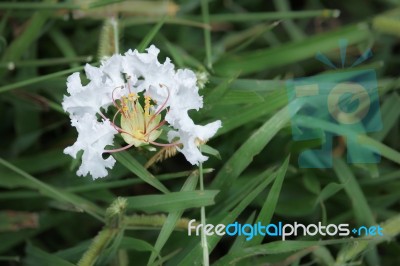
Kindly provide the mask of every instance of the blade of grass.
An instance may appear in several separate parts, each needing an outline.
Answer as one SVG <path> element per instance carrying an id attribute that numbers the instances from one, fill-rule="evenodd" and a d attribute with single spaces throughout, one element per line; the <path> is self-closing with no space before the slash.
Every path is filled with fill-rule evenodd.
<path id="1" fill-rule="evenodd" d="M 246 238 L 248 238 L 244 235 L 239 235 L 241 236 L 237 236 L 229 251 L 229 253 L 234 253 L 243 249 L 244 248 L 245 248 L 247 242 Z M 254 224 L 256 220 L 255 221 L 255 216 L 256 212 L 254 211 L 245 222 L 245 224 Z"/>
<path id="2" fill-rule="evenodd" d="M 61 51 L 65 58 L 72 58 L 77 57 L 77 54 L 70 41 L 61 31 L 55 28 L 53 28 L 53 29 L 49 31 L 49 35 L 52 40 L 56 45 L 60 51 Z M 76 62 L 72 62 L 70 65 L 71 69 L 79 66 Z"/>
<path id="3" fill-rule="evenodd" d="M 79 65 L 75 63 L 83 62 L 86 63 L 92 61 L 92 57 L 90 56 L 77 56 L 79 57 L 74 57 L 64 58 L 66 57 L 58 58 L 50 58 L 46 59 L 30 60 L 19 61 L 7 62 L 0 62 L 0 68 L 6 68 L 10 70 L 14 70 L 15 68 L 30 67 L 41 67 L 45 66 L 62 65 L 69 64 L 77 66 Z"/>
<path id="4" fill-rule="evenodd" d="M 214 199 L 216 195 L 219 191 L 215 190 L 206 190 L 202 192 L 200 191 L 191 191 L 173 192 L 163 195 L 147 195 L 141 196 L 127 197 L 128 203 L 127 210 L 139 210 L 147 212 L 167 212 L 183 210 L 185 209 L 211 205 L 214 204 Z"/>
<path id="5" fill-rule="evenodd" d="M 44 81 L 50 80 L 51 79 L 69 74 L 80 71 L 84 69 L 84 66 L 80 66 L 76 68 L 73 68 L 49 74 L 36 77 L 29 79 L 27 79 L 7 85 L 0 87 L 0 94 L 6 92 L 10 90 L 21 88 L 30 85 Z"/>
<path id="6" fill-rule="evenodd" d="M 218 14 L 210 15 L 210 22 L 244 22 L 262 20 L 272 20 L 295 19 L 302 19 L 318 17 L 323 17 L 327 18 L 331 17 L 335 18 L 340 15 L 340 11 L 336 9 L 326 9 L 322 10 L 305 10 L 301 11 L 269 12 L 252 12 L 246 13 L 224 14 Z"/>
<path id="7" fill-rule="evenodd" d="M 282 186 L 285 175 L 289 165 L 289 157 L 287 157 L 277 172 L 275 180 L 267 197 L 265 202 L 262 207 L 256 220 L 262 224 L 269 224 L 271 221 L 278 201 Z M 245 247 L 260 245 L 264 237 L 264 236 L 260 235 L 256 235 L 249 241 L 243 246 Z"/>
<path id="8" fill-rule="evenodd" d="M 211 38 L 211 33 L 210 28 L 204 28 L 203 31 L 204 35 L 204 39 L 206 55 L 206 65 L 208 69 L 212 69 L 212 54 L 211 47 L 212 49 Z M 208 6 L 208 1 L 206 0 L 201 0 L 201 9 L 203 22 L 205 25 L 209 25 L 209 15 L 210 17 Z"/>
<path id="9" fill-rule="evenodd" d="M 400 102 L 400 98 L 398 94 L 394 93 L 384 101 L 381 107 L 381 111 L 382 123 L 383 127 L 381 131 L 372 134 L 372 137 L 378 141 L 383 141 L 394 125 L 399 121 L 400 113 L 400 108 L 398 108 Z"/>
<path id="10" fill-rule="evenodd" d="M 356 220 L 359 225 L 365 225 L 370 226 L 376 224 L 374 216 L 369 206 L 366 198 L 356 179 L 351 170 L 342 159 L 336 158 L 334 160 L 334 166 L 333 168 L 338 178 L 343 185 L 346 192 L 352 204 Z"/>
<path id="11" fill-rule="evenodd" d="M 286 88 L 285 81 L 283 80 L 271 80 L 249 79 L 234 79 L 230 84 L 230 89 L 233 90 L 248 90 L 256 92 L 266 92 L 279 90 L 283 90 Z M 226 79 L 227 78 L 212 77 L 211 76 L 210 80 L 218 84 L 225 81 Z"/>
<path id="12" fill-rule="evenodd" d="M 44 251 L 36 247 L 29 243 L 28 244 L 25 251 L 26 253 L 26 258 L 23 262 L 27 265 L 50 265 L 69 266 L 73 266 L 75 265 L 70 262 L 65 260 L 57 256 Z"/>
<path id="13" fill-rule="evenodd" d="M 149 172 L 133 157 L 128 152 L 124 151 L 125 152 L 114 153 L 113 156 L 116 160 L 126 167 L 129 170 L 136 175 L 145 182 L 162 192 L 165 193 L 169 193 L 169 190 L 159 181 Z"/>
<path id="14" fill-rule="evenodd" d="M 137 50 L 140 52 L 144 52 L 145 48 L 149 47 L 148 46 L 154 38 L 164 24 L 166 19 L 166 16 L 165 16 L 159 20 L 159 21 L 142 40 L 140 44 L 138 45 Z"/>
<path id="15" fill-rule="evenodd" d="M 95 1 L 89 4 L 84 1 L 80 4 L 76 4 L 72 2 L 48 3 L 50 2 L 26 2 L 28 1 L 20 2 L 6 2 L 0 3 L 0 9 L 13 10 L 23 10 L 27 9 L 38 10 L 44 10 L 65 9 L 72 10 L 79 9 L 86 10 L 91 8 L 95 8 L 116 3 L 124 1 L 122 0 L 103 0 L 101 1 Z"/>
<path id="16" fill-rule="evenodd" d="M 283 108 L 262 125 L 252 136 L 245 141 L 242 145 L 224 165 L 212 182 L 212 188 L 217 188 L 223 191 L 230 187 L 240 174 L 249 166 L 253 159 L 269 142 L 278 132 L 281 129 L 287 124 L 290 119 L 287 108 Z"/>
<path id="17" fill-rule="evenodd" d="M 286 19 L 282 21 L 282 23 L 284 27 L 290 36 L 292 40 L 297 41 L 304 40 L 306 37 L 303 31 L 290 19 Z M 289 12 L 290 10 L 290 6 L 287 0 L 274 0 L 274 4 L 278 12 Z"/>
<path id="18" fill-rule="evenodd" d="M 33 14 L 32 18 L 28 21 L 27 25 L 24 30 L 9 46 L 4 53 L 1 62 L 11 62 L 20 60 L 23 54 L 32 44 L 39 36 L 44 25 L 48 19 L 51 13 L 44 11 L 41 12 L 37 12 Z M 4 76 L 7 70 L 0 68 L 0 77 Z"/>
<path id="19" fill-rule="evenodd" d="M 345 136 L 354 136 L 354 134 L 360 134 L 340 125 L 335 124 L 319 119 L 311 117 L 301 116 L 303 115 L 297 115 L 296 122 L 298 125 L 303 126 L 309 128 L 316 128 L 321 129 L 325 131 L 334 133 L 338 135 Z M 397 151 L 376 140 L 375 140 L 370 137 L 366 135 L 359 135 L 357 139 L 359 144 L 372 147 L 377 151 L 381 152 L 381 155 L 390 160 L 399 164 L 400 164 L 400 153 Z"/>
<path id="20" fill-rule="evenodd" d="M 338 158 L 334 158 L 334 166 L 333 168 L 338 178 L 344 186 L 345 191 L 349 198 L 351 202 L 356 220 L 359 226 L 371 226 L 376 224 L 376 222 L 372 211 L 363 192 L 358 183 L 355 177 L 348 166 L 344 162 L 344 161 Z M 376 247 L 372 247 L 370 251 L 367 255 L 368 261 L 374 265 L 379 265 L 379 258 L 378 253 Z"/>
<path id="21" fill-rule="evenodd" d="M 73 193 L 80 193 L 93 191 L 105 189 L 109 189 L 144 183 L 143 179 L 127 179 L 125 180 L 121 180 L 105 182 L 98 181 L 87 184 L 79 185 L 65 188 L 65 191 Z M 21 199 L 36 198 L 44 196 L 36 192 L 28 191 L 15 191 L 3 192 L 0 195 L 0 199 Z M 185 171 L 169 174 L 157 175 L 156 178 L 160 180 L 169 180 L 179 178 L 186 177 L 193 171 Z M 3 175 L 2 179 L 3 183 L 7 183 L 7 185 L 1 186 L 9 188 L 19 187 L 20 182 L 13 183 L 9 180 L 15 180 L 19 176 L 11 176 L 6 182 Z M 204 169 L 204 173 L 211 173 L 213 169 Z"/>
<path id="22" fill-rule="evenodd" d="M 214 264 L 214 265 L 218 266 L 223 265 L 234 265 L 243 259 L 259 255 L 270 255 L 291 252 L 301 250 L 312 247 L 315 247 L 323 245 L 330 245 L 347 243 L 353 240 L 349 239 L 332 239 L 334 240 L 310 241 L 299 241 L 293 240 L 281 241 L 277 241 L 261 245 L 254 246 L 245 248 L 235 253 L 231 253 L 223 257 Z"/>
<path id="23" fill-rule="evenodd" d="M 349 45 L 359 43 L 368 39 L 370 35 L 367 25 L 363 24 L 345 26 L 338 30 L 325 33 L 313 36 L 301 41 L 287 43 L 276 47 L 243 53 L 230 57 L 226 57 L 215 63 L 214 69 L 217 74 L 229 76 L 240 71 L 241 75 L 250 74 L 294 63 L 298 63 L 299 61 L 314 57 L 317 52 L 327 52 L 337 48 L 339 39 L 347 39 Z"/>
<path id="24" fill-rule="evenodd" d="M 268 23 L 258 24 L 237 33 L 230 33 L 214 46 L 221 47 L 225 51 L 236 52 L 240 51 L 246 47 L 263 34 L 268 31 L 273 29 L 278 23 L 274 22 L 272 23 Z"/>
<path id="25" fill-rule="evenodd" d="M 336 9 L 326 9 L 322 10 L 304 10 L 300 11 L 272 12 L 259 12 L 237 13 L 213 14 L 208 15 L 210 22 L 244 22 L 265 20 L 269 20 L 298 19 L 303 19 L 319 17 L 326 18 L 336 18 L 340 15 L 340 11 Z M 181 17 L 191 19 L 197 21 L 201 20 L 201 17 L 195 16 L 183 16 Z"/>
<path id="26" fill-rule="evenodd" d="M 41 193 L 55 200 L 71 204 L 78 209 L 83 210 L 97 219 L 103 221 L 102 215 L 105 214 L 103 210 L 94 204 L 87 200 L 71 193 L 60 190 L 45 183 L 39 180 L 20 169 L 1 158 L 0 159 L 0 164 L 21 176 L 28 181 L 29 187 L 36 189 Z"/>
<path id="27" fill-rule="evenodd" d="M 148 263 L 148 265 L 153 263 L 157 256 L 161 251 L 167 241 L 172 233 L 178 221 L 181 217 L 183 213 L 183 209 L 179 211 L 176 211 L 169 213 L 167 218 L 164 223 L 154 246 L 155 251 L 151 253 Z M 191 191 L 195 189 L 197 185 L 198 181 L 198 171 L 194 171 L 188 178 L 182 187 L 181 191 Z"/>
<path id="28" fill-rule="evenodd" d="M 258 118 L 265 116 L 282 107 L 287 103 L 287 95 L 283 90 L 279 90 L 274 92 L 264 99 L 263 103 L 250 106 L 243 110 L 242 108 L 238 109 L 238 112 L 234 114 L 232 113 L 219 117 L 222 121 L 223 127 L 217 131 L 216 136 L 223 135 L 228 132 L 253 121 Z"/>
<path id="29" fill-rule="evenodd" d="M 247 178 L 243 180 L 238 179 L 238 181 L 242 181 L 244 183 L 242 184 L 239 183 L 237 188 L 233 186 L 227 196 L 221 199 L 213 208 L 210 212 L 210 216 L 215 216 L 219 214 L 219 213 L 223 213 L 228 212 L 241 202 L 248 194 L 252 193 L 253 190 L 262 183 L 263 180 L 268 177 L 273 175 L 273 174 L 277 167 L 270 167 L 265 170 L 255 176 L 256 177 Z"/>
<path id="30" fill-rule="evenodd" d="M 136 16 L 138 17 L 124 19 L 122 20 L 121 25 L 124 27 L 130 27 L 143 24 L 151 24 L 159 22 L 160 18 L 156 16 L 157 17 L 144 17 Z M 193 27 L 202 28 L 209 28 L 209 25 L 206 25 L 200 22 L 195 21 L 193 20 L 180 18 L 178 17 L 167 17 L 164 24 L 180 25 Z"/>
<path id="31" fill-rule="evenodd" d="M 372 245 L 376 245 L 383 242 L 390 240 L 400 234 L 400 214 L 387 220 L 381 224 L 382 230 L 384 232 L 384 236 L 377 236 L 370 239 L 366 241 L 356 241 L 353 245 L 348 248 L 342 249 L 339 253 L 336 259 L 334 266 L 346 265 L 346 262 L 351 261 L 359 255 L 366 250 Z"/>

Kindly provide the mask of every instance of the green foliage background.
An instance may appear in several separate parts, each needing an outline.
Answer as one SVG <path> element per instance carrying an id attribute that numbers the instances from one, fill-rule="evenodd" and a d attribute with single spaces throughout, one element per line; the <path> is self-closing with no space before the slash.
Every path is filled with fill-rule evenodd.
<path id="1" fill-rule="evenodd" d="M 96 1 L 18 1 L 0 2 L 0 135 L 0 265 L 75 265 L 79 260 L 80 265 L 202 265 L 201 237 L 187 236 L 187 219 L 200 220 L 200 206 L 206 206 L 207 222 L 214 224 L 269 222 L 334 223 L 348 223 L 352 226 L 382 224 L 386 236 L 369 238 L 296 237 L 284 242 L 276 238 L 255 238 L 247 242 L 244 237 L 209 237 L 210 262 L 219 265 L 400 265 L 398 234 L 400 230 L 399 201 L 400 197 L 399 84 L 400 1 L 393 0 L 318 1 L 314 0 L 236 1 L 123 1 L 100 0 Z M 60 104 L 66 91 L 66 76 L 82 69 L 85 63 L 97 64 L 100 54 L 107 54 L 118 46 L 122 53 L 131 48 L 142 50 L 152 43 L 161 49 L 161 58 L 170 57 L 176 66 L 209 73 L 209 81 L 201 91 L 205 104 L 201 112 L 191 114 L 198 123 L 222 119 L 223 127 L 203 150 L 211 156 L 204 166 L 205 192 L 198 189 L 199 171 L 179 155 L 156 164 L 147 171 L 143 166 L 153 154 L 145 150 L 135 149 L 116 155 L 117 164 L 107 177 L 93 181 L 90 177 L 77 177 L 75 173 L 80 163 L 63 154 L 63 149 L 75 142 L 76 134 Z M 302 150 L 320 145 L 320 141 L 293 142 L 287 110 L 286 79 L 336 71 L 324 66 L 313 57 L 321 51 L 337 63 L 339 58 L 338 39 L 348 39 L 348 59 L 351 63 L 369 47 L 375 55 L 358 68 L 374 68 L 377 73 L 384 130 L 364 137 L 364 142 L 380 150 L 383 160 L 378 164 L 350 165 L 346 163 L 345 145 L 339 139 L 335 144 L 334 169 L 303 169 L 298 167 L 297 158 Z M 313 119 L 302 121 L 310 127 L 340 133 L 340 129 Z M 118 45 L 114 40 L 115 34 L 107 25 L 108 18 L 117 17 L 119 25 Z"/>

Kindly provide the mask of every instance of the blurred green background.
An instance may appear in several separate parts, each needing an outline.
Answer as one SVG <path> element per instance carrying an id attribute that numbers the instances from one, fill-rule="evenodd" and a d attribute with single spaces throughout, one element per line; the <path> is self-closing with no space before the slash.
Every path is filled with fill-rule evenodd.
<path id="1" fill-rule="evenodd" d="M 187 236 L 187 219 L 200 220 L 200 206 L 206 206 L 207 222 L 215 224 L 270 222 L 347 223 L 353 226 L 382 224 L 385 237 L 359 238 L 345 238 L 298 236 L 284 242 L 272 237 L 254 239 L 246 242 L 245 237 L 209 237 L 210 261 L 216 265 L 399 265 L 400 199 L 399 77 L 400 61 L 400 0 L 319 1 L 315 0 L 233 1 L 122 1 L 100 0 L 90 1 L 0 1 L 0 8 L 0 239 L 0 265 L 75 265 L 127 265 L 202 265 L 201 237 Z M 153 43 L 161 50 L 160 62 L 169 56 L 177 68 L 189 68 L 208 77 L 205 88 L 200 90 L 206 106 L 199 112 L 190 114 L 201 125 L 220 118 L 223 126 L 203 150 L 211 157 L 204 165 L 205 191 L 200 193 L 198 186 L 199 172 L 179 154 L 145 169 L 143 165 L 155 154 L 144 149 L 132 149 L 116 156 L 117 164 L 106 178 L 94 180 L 90 177 L 77 177 L 75 173 L 81 162 L 63 154 L 63 149 L 75 142 L 77 134 L 61 107 L 68 74 L 82 70 L 85 63 L 98 64 L 100 57 L 112 54 L 117 46 L 122 53 L 129 49 L 143 50 Z M 340 62 L 339 39 L 348 41 L 347 62 L 352 63 L 367 49 L 371 49 L 374 56 L 357 69 L 373 69 L 377 72 L 383 129 L 366 137 L 363 141 L 381 151 L 382 161 L 378 164 L 346 164 L 346 143 L 339 136 L 334 143 L 334 165 L 332 169 L 301 169 L 296 161 L 301 151 L 321 145 L 321 140 L 294 142 L 286 109 L 287 101 L 285 83 L 288 79 L 336 72 L 313 58 L 320 51 L 336 63 Z M 118 20 L 118 43 L 114 42 L 115 33 L 110 26 L 111 17 Z M 309 128 L 331 129 L 316 123 L 310 123 Z M 126 198 L 126 207 L 117 197 Z"/>

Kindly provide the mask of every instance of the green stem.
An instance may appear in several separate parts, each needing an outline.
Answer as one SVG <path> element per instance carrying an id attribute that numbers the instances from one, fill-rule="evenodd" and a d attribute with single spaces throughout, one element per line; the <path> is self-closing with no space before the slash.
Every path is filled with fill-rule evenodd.
<path id="1" fill-rule="evenodd" d="M 76 58 L 77 56 L 76 52 L 69 38 L 63 33 L 59 30 L 57 29 L 53 29 L 49 31 L 49 36 L 58 48 L 62 53 L 65 58 Z M 71 68 L 80 66 L 77 62 L 71 62 L 70 66 Z"/>
<path id="2" fill-rule="evenodd" d="M 294 19 L 302 19 L 318 17 L 331 18 L 335 18 L 340 15 L 340 11 L 335 9 L 327 9 L 323 10 L 301 11 L 295 11 L 273 12 L 253 12 L 249 13 L 219 14 L 214 14 L 209 16 L 209 21 L 214 22 L 244 22 L 248 21 L 271 20 Z M 186 18 L 196 19 L 192 16 L 191 16 Z"/>
<path id="3" fill-rule="evenodd" d="M 118 22 L 116 18 L 114 18 L 111 20 L 111 24 L 113 28 L 114 42 L 115 54 L 119 54 L 119 33 Z"/>
<path id="4" fill-rule="evenodd" d="M 52 9 L 69 9 L 71 10 L 80 8 L 80 6 L 72 3 L 60 3 L 54 4 L 56 3 L 38 2 L 22 2 L 24 3 L 18 2 L 3 2 L 5 3 L 0 3 L 0 9 L 5 9 L 3 10 L 12 9 L 18 10 L 25 9 L 33 9 L 37 10 Z"/>
<path id="5" fill-rule="evenodd" d="M 10 90 L 20 88 L 29 85 L 47 80 L 66 75 L 72 73 L 80 71 L 84 69 L 84 66 L 78 66 L 80 67 L 72 68 L 70 69 L 57 72 L 46 75 L 41 76 L 25 80 L 11 84 L 4 86 L 0 87 L 0 93 L 3 93 Z"/>
<path id="6" fill-rule="evenodd" d="M 104 249 L 110 242 L 116 234 L 118 230 L 119 229 L 105 228 L 104 229 L 100 231 L 93 241 L 89 248 L 84 254 L 77 264 L 79 266 L 90 266 L 94 265 L 101 253 Z"/>
<path id="7" fill-rule="evenodd" d="M 203 205 L 201 208 L 201 222 L 202 226 L 201 239 L 201 244 L 203 252 L 203 266 L 208 266 L 209 264 L 209 254 L 208 247 L 207 238 L 205 233 L 206 219 L 205 207 Z M 203 171 L 203 167 L 201 162 L 199 165 L 200 186 L 200 191 L 204 191 L 204 186 Z"/>
<path id="8" fill-rule="evenodd" d="M 83 10 L 100 7 L 120 2 L 124 0 L 109 0 L 107 1 L 97 1 L 92 3 L 88 3 L 88 4 L 84 2 L 81 4 L 68 3 L 64 3 L 32 2 L 8 2 L 0 3 L 0 9 L 9 10 L 25 10 L 29 9 L 38 10 L 51 10 L 58 9 L 79 10 L 77 9 Z"/>
<path id="9" fill-rule="evenodd" d="M 60 65 L 73 63 L 82 62 L 89 62 L 93 59 L 92 58 L 91 56 L 78 56 L 80 57 L 60 58 L 50 58 L 46 59 L 30 60 L 18 61 L 0 62 L 0 68 L 7 68 L 10 70 L 14 70 L 15 68 L 24 67 L 40 67 L 47 66 Z"/>
<path id="10" fill-rule="evenodd" d="M 208 28 L 204 28 L 204 38 L 205 42 L 206 58 L 206 64 L 209 69 L 213 68 L 212 67 L 212 63 L 211 44 L 211 34 L 209 26 Z M 209 25 L 210 17 L 208 7 L 208 1 L 206 0 L 202 0 L 201 3 L 202 15 L 204 24 Z"/>
<path id="11" fill-rule="evenodd" d="M 139 25 L 144 24 L 158 23 L 160 21 L 160 17 L 144 17 L 136 16 L 134 17 L 121 20 L 121 26 L 125 28 L 126 27 L 130 27 Z M 169 17 L 165 19 L 165 23 L 168 24 L 179 25 L 195 27 L 202 28 L 210 28 L 209 25 L 204 24 L 200 22 L 176 17 Z"/>

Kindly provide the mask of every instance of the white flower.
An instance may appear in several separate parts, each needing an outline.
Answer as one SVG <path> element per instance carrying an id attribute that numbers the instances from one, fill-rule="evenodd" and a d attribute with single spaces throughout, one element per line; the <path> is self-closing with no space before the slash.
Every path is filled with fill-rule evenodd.
<path id="1" fill-rule="evenodd" d="M 85 66 L 86 77 L 91 81 L 87 85 L 83 86 L 78 72 L 68 77 L 67 88 L 69 95 L 64 97 L 63 107 L 70 115 L 72 126 L 76 127 L 78 132 L 78 139 L 74 145 L 65 149 L 65 153 L 69 154 L 75 158 L 78 151 L 83 149 L 82 165 L 76 174 L 83 175 L 90 173 L 94 178 L 107 176 L 107 168 L 112 168 L 115 162 L 111 155 L 103 160 L 103 153 L 110 153 L 120 151 L 135 146 L 149 145 L 162 146 L 174 146 L 183 153 L 187 160 L 192 164 L 197 164 L 208 159 L 199 152 L 198 146 L 212 137 L 221 126 L 221 121 L 215 121 L 204 126 L 196 125 L 188 115 L 188 110 L 199 110 L 203 105 L 203 98 L 198 94 L 197 79 L 193 71 L 186 69 L 175 70 L 173 65 L 168 57 L 162 65 L 157 58 L 159 50 L 153 45 L 148 48 L 146 53 L 130 50 L 123 55 L 115 55 L 102 62 L 101 67 Z M 122 148 L 111 150 L 105 150 L 106 145 L 113 145 L 113 136 L 119 133 L 128 145 Z M 155 142 L 163 129 L 169 130 L 168 135 L 169 144 Z M 115 107 L 108 111 L 110 104 Z M 106 117 L 113 117 L 112 122 Z M 115 115 L 109 113 L 115 111 Z"/>

